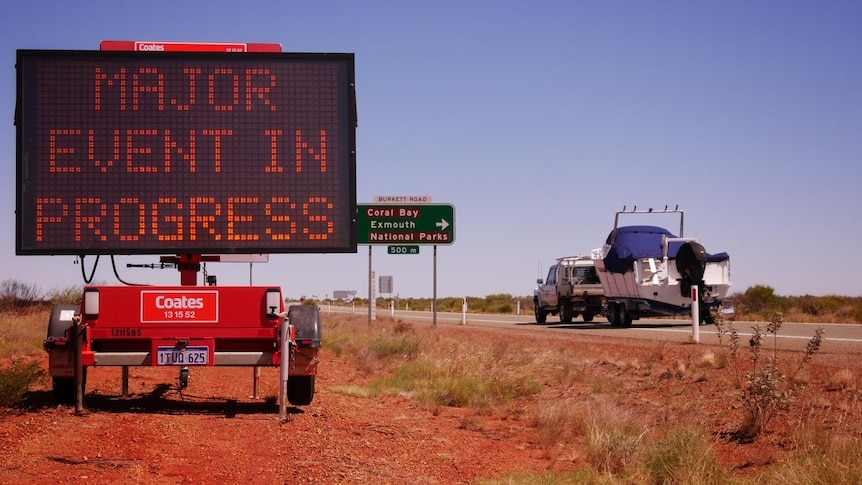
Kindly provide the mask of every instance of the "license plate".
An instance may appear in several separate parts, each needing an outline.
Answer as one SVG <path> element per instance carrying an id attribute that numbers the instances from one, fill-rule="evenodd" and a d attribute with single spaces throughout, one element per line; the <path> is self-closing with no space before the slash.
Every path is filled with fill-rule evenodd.
<path id="1" fill-rule="evenodd" d="M 209 347 L 205 346 L 189 346 L 184 348 L 170 347 L 158 347 L 157 352 L 157 365 L 175 365 L 179 366 L 198 365 L 209 365 Z"/>

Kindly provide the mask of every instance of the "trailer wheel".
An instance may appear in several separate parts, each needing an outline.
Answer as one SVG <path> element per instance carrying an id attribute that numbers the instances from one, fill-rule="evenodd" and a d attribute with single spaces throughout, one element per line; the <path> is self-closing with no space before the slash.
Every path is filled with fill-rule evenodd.
<path id="1" fill-rule="evenodd" d="M 585 322 L 592 322 L 594 318 L 594 314 L 590 312 L 586 312 L 582 314 L 583 320 Z"/>
<path id="2" fill-rule="evenodd" d="M 75 381 L 74 377 L 54 377 L 52 380 L 52 387 L 54 400 L 59 404 L 65 404 L 69 405 L 74 404 L 76 399 L 75 392 Z M 82 384 L 82 394 L 86 393 L 86 387 L 87 367 L 83 367 Z"/>
<path id="3" fill-rule="evenodd" d="M 548 313 L 539 307 L 537 301 L 534 305 L 534 309 L 535 317 L 537 323 L 542 324 L 546 323 Z"/>
<path id="4" fill-rule="evenodd" d="M 618 303 L 618 313 L 617 318 L 619 326 L 627 327 L 632 325 L 632 319 L 627 311 L 624 303 Z"/>
<path id="5" fill-rule="evenodd" d="M 716 320 L 714 315 L 710 311 L 709 307 L 704 306 L 700 308 L 700 325 L 714 325 Z"/>
<path id="6" fill-rule="evenodd" d="M 315 375 L 306 375 L 304 376 L 293 376 L 288 379 L 288 385 L 287 396 L 288 400 L 291 404 L 300 406 L 309 405 L 313 399 L 315 387 Z"/>
<path id="7" fill-rule="evenodd" d="M 616 327 L 620 326 L 618 319 L 618 304 L 619 303 L 615 302 L 608 303 L 608 308 L 607 317 L 609 322 L 611 326 Z"/>

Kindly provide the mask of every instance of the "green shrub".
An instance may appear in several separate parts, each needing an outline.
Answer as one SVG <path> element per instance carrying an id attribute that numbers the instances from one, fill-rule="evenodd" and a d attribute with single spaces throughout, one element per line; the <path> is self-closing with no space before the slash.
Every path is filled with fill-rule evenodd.
<path id="1" fill-rule="evenodd" d="M 0 407 L 12 407 L 21 402 L 29 391 L 31 386 L 42 381 L 46 375 L 45 371 L 42 369 L 38 361 L 32 359 L 16 358 L 11 361 L 8 368 L 0 369 Z"/>
<path id="2" fill-rule="evenodd" d="M 737 397 L 745 412 L 744 421 L 736 433 L 737 440 L 746 441 L 752 440 L 761 434 L 772 419 L 789 408 L 802 386 L 796 379 L 797 375 L 819 350 L 822 342 L 824 331 L 822 327 L 817 328 L 813 337 L 809 340 L 802 358 L 793 369 L 786 371 L 780 363 L 777 342 L 777 336 L 783 321 L 782 313 L 775 313 L 766 327 L 759 325 L 753 327 L 754 334 L 749 340 L 749 350 L 751 354 L 748 365 L 744 364 L 740 352 L 739 335 L 732 323 L 727 323 L 720 316 L 715 323 L 719 331 L 719 337 L 728 332 L 730 336 L 730 357 L 734 370 L 734 374 L 740 393 Z M 764 342 L 771 335 L 773 343 L 771 351 L 764 355 Z"/>

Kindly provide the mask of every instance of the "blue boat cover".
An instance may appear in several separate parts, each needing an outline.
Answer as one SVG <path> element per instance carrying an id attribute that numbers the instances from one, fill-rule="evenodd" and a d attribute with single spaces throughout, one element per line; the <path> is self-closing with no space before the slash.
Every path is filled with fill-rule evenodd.
<path id="1" fill-rule="evenodd" d="M 625 273 L 633 270 L 633 261 L 644 258 L 662 258 L 662 239 L 664 235 L 670 238 L 678 237 L 663 228 L 654 226 L 625 226 L 617 228 L 616 239 L 610 248 L 604 260 L 606 270 L 615 273 Z M 669 243 L 668 257 L 673 260 L 684 242 L 678 241 Z M 717 262 L 729 260 L 729 255 L 725 252 L 707 256 L 707 262 Z M 611 231 L 605 243 L 610 245 L 613 235 Z"/>

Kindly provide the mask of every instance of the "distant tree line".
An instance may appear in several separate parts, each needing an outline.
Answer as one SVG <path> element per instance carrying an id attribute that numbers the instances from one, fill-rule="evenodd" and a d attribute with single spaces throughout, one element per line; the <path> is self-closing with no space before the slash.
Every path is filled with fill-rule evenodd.
<path id="1" fill-rule="evenodd" d="M 744 321 L 769 321 L 776 312 L 782 313 L 785 321 L 821 323 L 862 323 L 862 297 L 830 295 L 822 296 L 805 295 L 801 296 L 785 296 L 777 295 L 772 287 L 765 285 L 755 285 L 731 296 L 736 312 L 734 319 Z M 484 297 L 467 297 L 469 313 L 488 313 L 515 314 L 520 307 L 520 313 L 525 315 L 534 313 L 534 306 L 532 296 L 513 296 L 509 294 L 495 294 Z M 404 310 L 430 311 L 432 299 L 428 298 L 401 298 L 396 301 L 397 309 Z M 462 298 L 454 297 L 446 297 L 437 299 L 437 310 L 445 312 L 460 312 L 462 307 Z M 390 298 L 377 298 L 377 308 L 389 308 Z M 366 306 L 367 299 L 356 298 L 356 304 Z"/>
<path id="2" fill-rule="evenodd" d="M 47 309 L 56 304 L 80 304 L 82 295 L 82 287 L 70 287 L 62 289 L 57 289 L 46 292 L 40 289 L 37 285 L 16 280 L 8 279 L 0 282 L 0 312 L 17 311 L 43 308 Z"/>
<path id="3" fill-rule="evenodd" d="M 832 295 L 820 296 L 805 295 L 801 296 L 778 296 L 772 287 L 765 285 L 754 285 L 742 292 L 733 294 L 732 298 L 736 312 L 734 319 L 744 321 L 767 321 L 777 312 L 782 313 L 785 321 L 824 323 L 842 322 L 849 323 L 862 323 L 862 297 Z M 37 308 L 49 308 L 54 304 L 80 304 L 82 289 L 78 285 L 44 292 L 37 285 L 9 279 L 0 282 L 0 311 L 12 311 Z M 494 294 L 483 297 L 466 297 L 468 311 L 473 313 L 516 314 L 520 309 L 520 314 L 528 315 L 534 312 L 532 296 L 514 296 L 510 294 Z M 394 301 L 398 310 L 431 311 L 432 298 L 378 298 L 376 302 L 379 309 L 389 308 L 390 301 Z M 437 312 L 461 312 L 463 301 L 462 297 L 445 297 L 437 299 Z M 326 300 L 321 301 L 310 299 L 303 302 L 307 304 L 326 304 L 345 305 L 341 302 Z M 357 305 L 367 306 L 367 299 L 357 298 L 352 301 Z"/>

